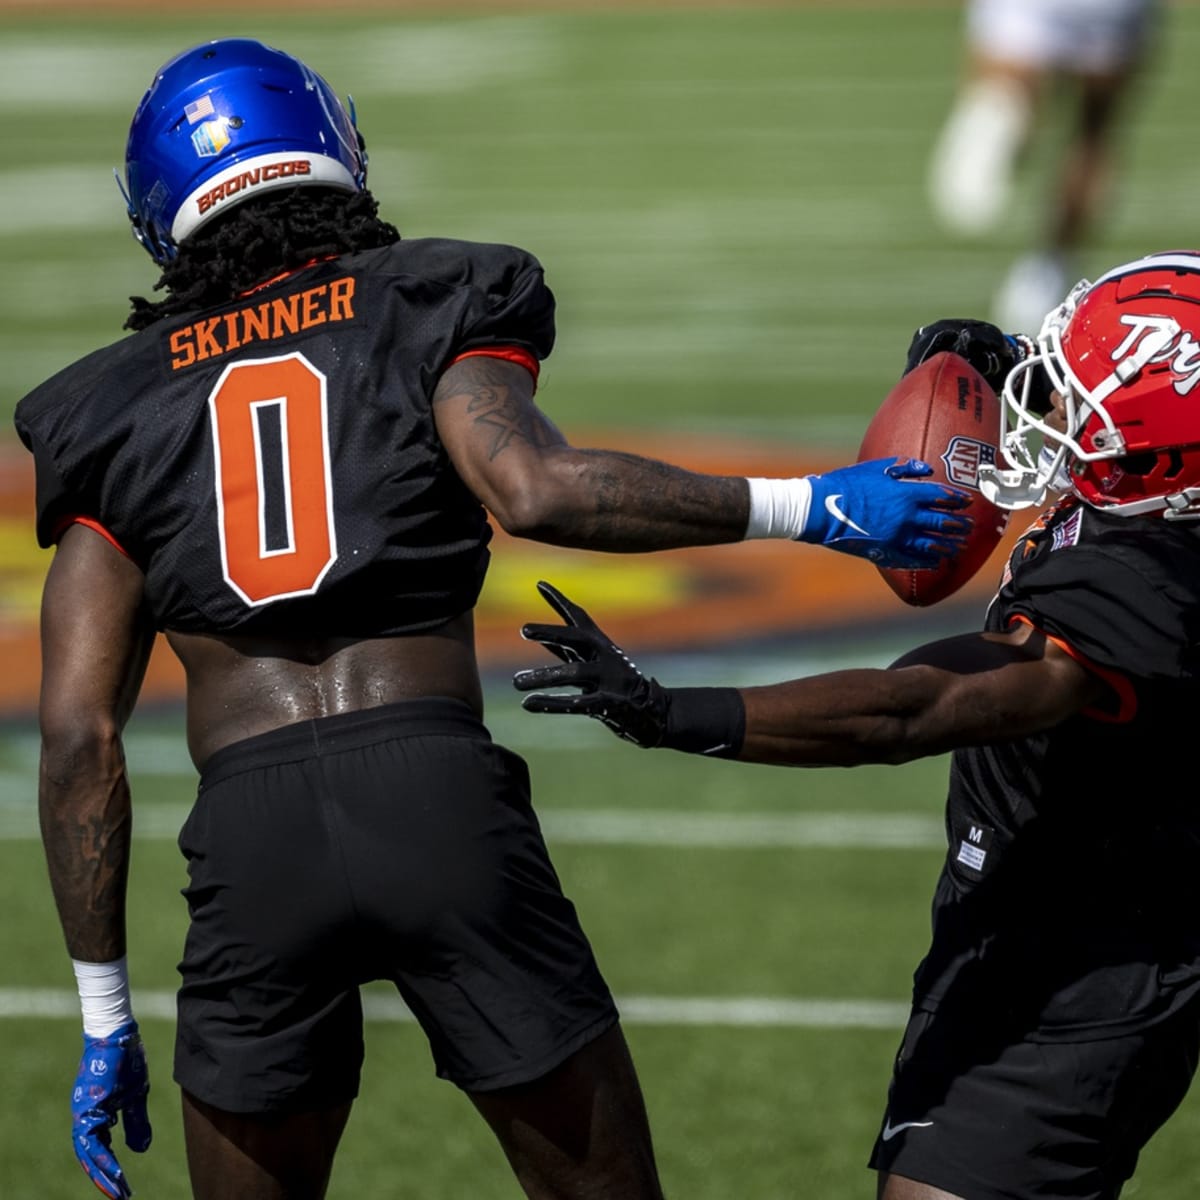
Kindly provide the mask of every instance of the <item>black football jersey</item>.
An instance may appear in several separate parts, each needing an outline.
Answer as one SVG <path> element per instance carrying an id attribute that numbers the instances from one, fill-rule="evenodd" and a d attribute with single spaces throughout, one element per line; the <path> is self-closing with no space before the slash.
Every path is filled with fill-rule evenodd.
<path id="1" fill-rule="evenodd" d="M 440 624 L 474 606 L 487 568 L 490 531 L 485 512 L 455 472 L 435 432 L 430 399 L 442 370 L 464 353 L 491 353 L 523 362 L 535 372 L 554 341 L 554 300 L 536 258 L 514 247 L 427 238 L 321 262 L 216 309 L 165 320 L 80 360 L 22 399 L 16 411 L 17 432 L 36 459 L 38 540 L 50 546 L 70 521 L 84 519 L 101 527 L 145 572 L 147 598 L 158 628 L 183 631 L 365 637 L 420 631 Z"/>
<path id="2" fill-rule="evenodd" d="M 1200 694 L 1200 525 L 1108 515 L 1070 498 L 1049 512 L 1016 543 L 985 625 L 998 631 L 1027 620 L 1109 683 L 1102 703 L 1049 732 L 954 753 L 946 814 L 949 850 L 934 900 L 934 941 L 916 976 L 917 1003 L 929 1009 L 952 999 L 985 1021 L 1002 1013 L 1043 1039 L 1086 1039 L 1145 1024 L 1170 1013 L 1200 986 L 1200 808 L 1190 776 Z"/>

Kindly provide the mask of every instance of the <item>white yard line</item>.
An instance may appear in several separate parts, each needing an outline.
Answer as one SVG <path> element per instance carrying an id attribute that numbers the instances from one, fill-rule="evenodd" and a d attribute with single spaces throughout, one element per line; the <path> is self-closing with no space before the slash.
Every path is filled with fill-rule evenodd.
<path id="1" fill-rule="evenodd" d="M 851 999 L 812 999 L 760 997 L 628 996 L 617 1000 L 625 1025 L 698 1026 L 853 1029 L 901 1029 L 907 1019 L 908 1005 L 898 1002 Z M 66 989 L 0 988 L 0 1019 L 79 1019 L 79 1001 L 75 993 Z M 382 1023 L 412 1022 L 412 1013 L 397 996 L 367 990 L 362 999 L 366 1020 Z M 134 991 L 133 1006 L 140 1020 L 175 1020 L 175 995 L 169 991 Z"/>
<path id="2" fill-rule="evenodd" d="M 546 841 L 552 844 L 681 847 L 730 849 L 827 848 L 860 849 L 934 849 L 945 844 L 941 819 L 917 813 L 721 813 L 643 809 L 592 809 L 575 811 L 551 808 L 537 810 Z M 184 805 L 147 805 L 135 809 L 134 837 L 147 840 L 171 840 L 177 837 L 188 810 Z M 0 803 L 0 841 L 34 840 L 39 836 L 34 805 L 31 801 L 18 807 Z"/>

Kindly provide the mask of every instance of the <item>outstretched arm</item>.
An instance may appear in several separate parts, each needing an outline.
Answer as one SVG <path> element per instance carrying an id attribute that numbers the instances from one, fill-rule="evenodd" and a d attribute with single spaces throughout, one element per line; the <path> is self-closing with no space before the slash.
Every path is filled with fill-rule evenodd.
<path id="1" fill-rule="evenodd" d="M 464 482 L 509 533 L 557 544 L 613 551 L 640 551 L 737 541 L 744 535 L 749 515 L 749 489 L 746 478 L 704 475 L 625 452 L 574 448 L 533 402 L 533 378 L 524 367 L 502 360 L 475 355 L 451 366 L 440 380 L 433 403 L 439 435 Z"/>
<path id="2" fill-rule="evenodd" d="M 607 551 L 635 552 L 735 542 L 750 537 L 775 537 L 813 542 L 891 566 L 931 567 L 958 548 L 970 525 L 956 514 L 968 501 L 957 489 L 919 481 L 930 469 L 904 460 L 858 464 L 822 475 L 772 480 L 702 474 L 664 462 L 618 451 L 572 447 L 533 402 L 533 378 L 522 366 L 504 360 L 475 355 L 453 364 L 443 375 L 434 394 L 434 415 L 440 437 L 462 479 L 508 533 L 554 544 Z"/>
<path id="3" fill-rule="evenodd" d="M 745 736 L 738 757 L 745 761 L 805 766 L 851 766 L 869 763 L 898 764 L 965 746 L 1015 738 L 1055 726 L 1099 699 L 1107 686 L 1053 642 L 1031 626 L 1022 623 L 1008 633 L 975 633 L 948 638 L 913 650 L 887 669 L 853 669 L 741 690 L 745 713 Z"/>
<path id="4" fill-rule="evenodd" d="M 896 764 L 969 745 L 1011 738 L 1051 727 L 1098 700 L 1108 686 L 1033 627 L 1022 624 L 1005 634 L 981 633 L 945 639 L 910 652 L 887 669 L 845 670 L 754 688 L 667 688 L 642 673 L 585 612 L 548 584 L 539 583 L 541 594 L 563 619 L 564 625 L 526 624 L 522 635 L 545 646 L 563 662 L 516 673 L 513 686 L 530 693 L 522 703 L 528 711 L 587 715 L 603 721 L 619 735 L 644 747 L 662 747 L 753 762 L 797 766 L 852 766 L 873 763 Z"/>

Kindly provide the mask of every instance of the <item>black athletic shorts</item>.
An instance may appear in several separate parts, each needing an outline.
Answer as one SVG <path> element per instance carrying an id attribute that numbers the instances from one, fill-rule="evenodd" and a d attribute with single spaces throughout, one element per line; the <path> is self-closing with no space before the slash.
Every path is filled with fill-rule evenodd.
<path id="1" fill-rule="evenodd" d="M 909 1178 L 971 1200 L 1031 1200 L 1045 1197 L 1114 1200 L 1134 1172 L 1141 1149 L 1184 1099 L 1196 1069 L 1200 1032 L 1200 1010 L 1194 1000 L 1178 1012 L 1135 1033 L 1088 1042 L 1037 1042 L 1004 1038 L 990 1031 L 987 1021 L 951 1020 L 948 1015 L 914 1012 L 896 1058 L 884 1121 L 868 1165 Z"/>
<path id="2" fill-rule="evenodd" d="M 187 1092 L 225 1111 L 250 1113 L 321 1108 L 351 1100 L 357 1093 L 363 1051 L 360 983 L 391 979 L 428 1036 L 438 1074 L 469 1090 L 489 1090 L 537 1079 L 617 1022 L 615 1005 L 549 859 L 530 800 L 527 768 L 520 757 L 495 744 L 467 704 L 435 698 L 297 723 L 235 744 L 215 753 L 202 771 L 197 802 L 179 836 L 191 880 L 184 892 L 191 916 L 181 970 L 174 1078 Z"/>

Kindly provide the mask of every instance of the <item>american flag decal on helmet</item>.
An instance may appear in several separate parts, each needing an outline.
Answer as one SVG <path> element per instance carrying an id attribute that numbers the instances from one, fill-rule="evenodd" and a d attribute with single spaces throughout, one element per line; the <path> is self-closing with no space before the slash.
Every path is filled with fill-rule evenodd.
<path id="1" fill-rule="evenodd" d="M 185 105 L 184 112 L 190 125 L 207 117 L 214 115 L 215 110 L 210 95 L 204 95 L 197 100 Z"/>

